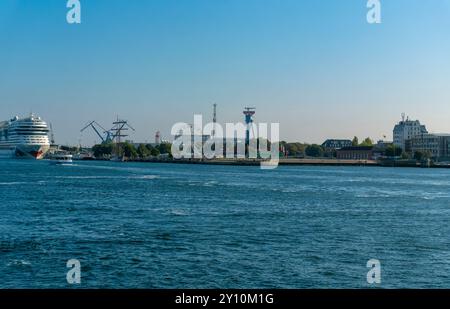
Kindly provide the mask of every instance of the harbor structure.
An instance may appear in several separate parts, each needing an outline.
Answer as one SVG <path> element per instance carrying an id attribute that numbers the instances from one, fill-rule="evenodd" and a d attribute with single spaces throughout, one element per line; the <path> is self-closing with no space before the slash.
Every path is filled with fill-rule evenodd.
<path id="1" fill-rule="evenodd" d="M 247 154 L 250 143 L 250 131 L 253 130 L 253 118 L 256 112 L 256 108 L 252 107 L 245 107 L 243 113 L 245 116 L 246 131 L 245 142 L 245 146 L 246 152 Z M 253 131 L 253 133 L 253 138 L 255 135 Z"/>
<path id="2" fill-rule="evenodd" d="M 404 151 L 406 151 L 406 141 L 411 139 L 418 135 L 424 134 L 428 133 L 426 126 L 421 124 L 419 120 L 411 120 L 407 116 L 405 120 L 405 114 L 402 114 L 402 120 L 397 124 L 395 126 L 393 130 L 393 142 L 395 146 L 400 147 Z"/>
<path id="3" fill-rule="evenodd" d="M 96 121 L 94 120 L 95 121 L 90 121 L 87 125 L 80 130 L 81 133 L 83 133 L 86 129 L 90 127 L 99 137 L 102 143 L 105 143 L 113 141 L 112 140 L 113 133 L 111 130 L 107 130 Z"/>
<path id="4" fill-rule="evenodd" d="M 213 105 L 213 130 L 211 136 L 212 139 L 215 139 L 216 135 L 216 131 L 217 117 L 217 105 L 215 102 Z"/>
<path id="5" fill-rule="evenodd" d="M 157 131 L 155 135 L 155 145 L 160 145 L 161 143 L 161 135 L 160 131 Z"/>

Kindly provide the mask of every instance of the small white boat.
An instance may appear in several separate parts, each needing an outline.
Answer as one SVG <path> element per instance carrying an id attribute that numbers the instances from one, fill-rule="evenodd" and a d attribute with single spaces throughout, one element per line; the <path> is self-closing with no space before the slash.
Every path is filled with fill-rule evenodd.
<path id="1" fill-rule="evenodd" d="M 69 154 L 56 154 L 51 157 L 50 162 L 53 164 L 61 165 L 72 164 L 73 162 L 73 156 Z"/>

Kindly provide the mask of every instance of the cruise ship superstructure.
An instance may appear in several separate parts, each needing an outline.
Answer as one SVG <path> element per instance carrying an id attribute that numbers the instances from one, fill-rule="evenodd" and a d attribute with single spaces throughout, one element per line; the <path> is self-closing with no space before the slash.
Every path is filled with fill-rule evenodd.
<path id="1" fill-rule="evenodd" d="M 14 157 L 36 159 L 42 159 L 48 151 L 50 147 L 49 134 L 49 128 L 46 122 L 39 117 L 32 114 L 28 117 L 24 118 L 15 117 L 8 121 L 0 122 L 0 157 Z"/>

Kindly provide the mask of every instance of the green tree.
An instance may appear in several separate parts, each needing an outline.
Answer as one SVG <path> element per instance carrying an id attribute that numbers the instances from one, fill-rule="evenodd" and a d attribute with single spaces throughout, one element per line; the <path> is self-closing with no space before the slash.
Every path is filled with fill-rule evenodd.
<path id="1" fill-rule="evenodd" d="M 161 144 L 156 146 L 156 148 L 160 153 L 161 154 L 171 154 L 171 146 L 173 146 L 169 143 L 161 143 Z"/>
<path id="2" fill-rule="evenodd" d="M 121 145 L 123 153 L 125 156 L 126 157 L 131 158 L 133 159 L 138 157 L 138 153 L 136 149 L 133 145 L 128 142 L 126 142 Z"/>
<path id="3" fill-rule="evenodd" d="M 94 145 L 92 149 L 95 157 L 98 158 L 108 157 L 111 156 L 113 148 L 113 144 L 111 143 L 101 143 L 103 144 Z"/>
<path id="4" fill-rule="evenodd" d="M 314 144 L 306 147 L 305 152 L 307 156 L 314 157 L 319 157 L 323 156 L 323 152 L 324 152 L 322 147 L 316 144 Z"/>
<path id="5" fill-rule="evenodd" d="M 426 160 L 431 158 L 431 153 L 428 151 L 416 151 L 414 154 L 414 159 L 418 161 L 421 161 Z"/>
<path id="6" fill-rule="evenodd" d="M 138 146 L 137 153 L 140 158 L 146 158 L 150 155 L 150 151 L 146 145 L 142 144 L 141 144 Z"/>
<path id="7" fill-rule="evenodd" d="M 285 148 L 288 154 L 288 156 L 295 157 L 300 157 L 305 155 L 305 153 L 306 145 L 299 143 L 286 143 L 285 146 Z"/>
<path id="8" fill-rule="evenodd" d="M 148 149 L 149 155 L 154 156 L 158 156 L 160 153 L 159 149 L 158 151 L 158 146 L 155 147 L 150 144 L 147 144 L 146 147 Z"/>
<path id="9" fill-rule="evenodd" d="M 353 140 L 352 141 L 352 146 L 358 146 L 359 144 L 359 140 L 357 136 L 354 136 Z"/>
<path id="10" fill-rule="evenodd" d="M 389 157 L 396 157 L 401 156 L 402 152 L 402 148 L 399 147 L 393 144 L 389 144 L 391 145 L 388 145 L 385 151 L 385 155 Z"/>
<path id="11" fill-rule="evenodd" d="M 150 152 L 152 156 L 159 156 L 160 154 L 159 150 L 156 148 L 152 148 L 151 152 Z"/>
<path id="12" fill-rule="evenodd" d="M 404 152 L 402 152 L 401 155 L 401 159 L 406 160 L 410 159 L 410 155 L 408 153 Z"/>
<path id="13" fill-rule="evenodd" d="M 295 143 L 289 143 L 291 144 L 287 144 L 285 148 L 289 156 L 298 156 L 300 153 L 301 152 L 297 144 Z"/>
<path id="14" fill-rule="evenodd" d="M 372 138 L 371 140 L 368 136 L 360 145 L 361 146 L 373 146 L 373 143 Z"/>

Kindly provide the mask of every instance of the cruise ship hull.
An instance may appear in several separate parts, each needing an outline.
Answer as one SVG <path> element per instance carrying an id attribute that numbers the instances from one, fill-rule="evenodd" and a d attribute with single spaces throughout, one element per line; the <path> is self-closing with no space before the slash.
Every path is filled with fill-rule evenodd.
<path id="1" fill-rule="evenodd" d="M 37 160 L 43 159 L 45 155 L 48 151 L 50 147 L 46 145 L 18 145 L 12 148 L 0 149 L 0 158 L 12 158 L 35 159 L 39 159 Z"/>
<path id="2" fill-rule="evenodd" d="M 43 158 L 48 151 L 50 147 L 51 146 L 45 145 L 17 145 L 14 154 L 15 157 L 19 158 L 38 159 L 38 160 L 43 159 Z"/>

